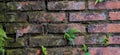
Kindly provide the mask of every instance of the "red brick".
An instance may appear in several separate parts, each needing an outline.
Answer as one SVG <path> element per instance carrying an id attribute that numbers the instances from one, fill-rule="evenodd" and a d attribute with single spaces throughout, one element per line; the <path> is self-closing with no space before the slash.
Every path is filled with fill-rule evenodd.
<path id="1" fill-rule="evenodd" d="M 110 21 L 111 20 L 120 20 L 120 15 L 119 17 L 120 13 L 120 12 L 109 12 Z"/>
<path id="2" fill-rule="evenodd" d="M 23 31 L 25 33 L 42 33 L 43 31 L 43 27 L 44 26 L 40 25 L 35 24 L 37 25 L 34 24 L 30 24 L 20 23 L 10 23 L 12 24 L 7 24 L 5 25 L 7 34 L 12 34 L 16 33 L 17 30 Z M 30 26 L 30 28 L 26 28 L 29 26 Z M 27 29 L 29 30 L 26 30 Z"/>
<path id="3" fill-rule="evenodd" d="M 92 32 L 93 33 L 97 32 L 100 33 L 100 32 L 104 33 L 108 32 L 119 33 L 120 31 L 120 27 L 119 29 L 120 25 L 120 24 L 97 24 L 99 25 L 95 24 L 97 25 L 89 25 L 88 28 L 88 32 Z"/>
<path id="4" fill-rule="evenodd" d="M 77 29 L 81 32 L 85 32 L 85 26 L 84 26 L 80 24 L 49 24 L 48 27 L 48 32 L 53 33 L 64 33 L 66 29 L 67 30 L 69 28 L 73 28 Z"/>
<path id="5" fill-rule="evenodd" d="M 100 47 L 102 48 L 98 47 L 100 48 L 90 48 L 89 51 L 91 55 L 120 55 L 120 48 L 118 47 Z"/>
<path id="6" fill-rule="evenodd" d="M 104 44 L 103 40 L 106 36 L 105 35 L 95 34 L 90 34 L 92 35 L 88 35 L 88 37 L 85 37 L 85 43 L 88 44 Z"/>
<path id="7" fill-rule="evenodd" d="M 8 2 L 7 5 L 8 9 L 11 10 L 40 10 L 44 9 L 45 3 L 41 1 L 30 1 L 22 2 L 24 1 L 20 2 Z M 40 4 L 40 5 L 39 6 L 39 4 Z"/>
<path id="8" fill-rule="evenodd" d="M 111 36 L 109 39 L 109 43 L 112 44 L 120 44 L 120 36 Z"/>
<path id="9" fill-rule="evenodd" d="M 74 40 L 75 44 L 75 45 L 79 45 L 85 43 L 85 41 L 84 36 L 78 36 L 77 38 L 76 36 Z"/>
<path id="10" fill-rule="evenodd" d="M 77 48 L 65 47 L 60 48 L 62 47 L 58 48 L 48 48 L 48 55 L 83 55 L 81 49 L 82 48 Z"/>
<path id="11" fill-rule="evenodd" d="M 85 8 L 85 2 L 83 1 L 77 2 L 79 1 L 75 2 L 77 1 L 70 1 L 68 2 L 64 1 L 61 1 L 57 2 L 48 2 L 48 10 L 84 10 Z"/>
<path id="12" fill-rule="evenodd" d="M 38 12 L 29 12 L 27 13 L 29 17 L 29 19 L 30 21 L 35 22 L 64 22 L 66 20 L 66 16 L 65 13 L 52 13 Z"/>
<path id="13" fill-rule="evenodd" d="M 86 13 L 79 12 L 81 13 L 70 13 L 70 15 L 69 20 L 72 21 L 86 21 L 99 20 L 106 20 L 106 18 L 105 13 L 101 12 L 101 13 L 96 12 L 90 13 L 86 12 Z"/>
<path id="14" fill-rule="evenodd" d="M 57 46 L 66 45 L 66 41 L 64 40 L 62 35 L 47 35 L 41 36 L 43 35 L 39 35 L 35 36 L 31 36 L 30 41 L 30 46 L 34 47 L 37 46 Z"/>
<path id="15" fill-rule="evenodd" d="M 99 3 L 95 5 L 95 2 L 93 1 L 89 1 L 89 6 L 88 4 L 90 10 L 91 9 L 120 9 L 120 1 L 108 1 Z"/>

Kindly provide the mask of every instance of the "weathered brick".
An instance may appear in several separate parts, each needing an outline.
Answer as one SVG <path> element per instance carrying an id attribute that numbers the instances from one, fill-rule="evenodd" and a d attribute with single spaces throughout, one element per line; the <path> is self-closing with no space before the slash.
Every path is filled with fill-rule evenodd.
<path id="1" fill-rule="evenodd" d="M 90 10 L 91 9 L 120 9 L 120 1 L 107 1 L 99 3 L 95 5 L 95 1 L 89 1 L 89 6 L 88 4 Z"/>
<path id="2" fill-rule="evenodd" d="M 4 15 L 5 3 L 0 3 L 0 22 L 3 22 L 5 17 L 4 16 Z"/>
<path id="3" fill-rule="evenodd" d="M 70 28 L 74 28 L 80 31 L 81 32 L 85 32 L 85 26 L 81 24 L 49 24 L 48 27 L 48 32 L 51 33 L 64 33 L 65 31 L 66 30 Z"/>
<path id="4" fill-rule="evenodd" d="M 75 48 L 69 47 L 65 47 L 63 48 L 48 48 L 48 55 L 82 55 L 83 54 L 81 50 L 81 48 Z"/>
<path id="5" fill-rule="evenodd" d="M 120 13 L 120 12 L 109 12 L 110 21 L 111 20 L 120 20 L 120 15 L 119 17 Z"/>
<path id="6" fill-rule="evenodd" d="M 7 18 L 6 17 L 5 22 L 27 22 L 27 18 L 28 20 L 26 13 L 22 12 L 9 12 L 6 14 Z"/>
<path id="7" fill-rule="evenodd" d="M 106 33 L 106 32 L 119 33 L 120 31 L 120 27 L 119 29 L 120 25 L 120 24 L 97 24 L 99 25 L 95 24 L 97 25 L 89 25 L 88 28 L 88 32 L 97 33 L 95 32 L 100 33 Z"/>
<path id="8" fill-rule="evenodd" d="M 21 47 L 25 46 L 25 44 L 26 40 L 23 38 L 18 38 L 16 42 L 12 42 L 15 40 L 12 38 L 8 38 L 5 43 L 5 46 L 3 47 Z"/>
<path id="9" fill-rule="evenodd" d="M 46 36 L 35 36 L 30 38 L 30 46 L 56 46 L 65 45 L 66 43 L 64 39 L 63 40 L 63 36 L 52 35 L 48 35 Z"/>
<path id="10" fill-rule="evenodd" d="M 6 50 L 6 55 L 25 55 L 24 50 L 20 49 L 8 49 L 10 50 Z"/>
<path id="11" fill-rule="evenodd" d="M 114 35 L 115 36 L 111 36 L 109 39 L 109 43 L 112 44 L 120 44 L 120 36 Z"/>
<path id="12" fill-rule="evenodd" d="M 66 19 L 66 17 L 65 13 L 54 13 L 40 12 L 29 12 L 27 13 L 29 17 L 29 21 L 34 22 L 64 22 Z"/>
<path id="13" fill-rule="evenodd" d="M 41 1 L 27 1 L 25 2 L 8 2 L 7 4 L 7 8 L 10 10 L 43 10 L 45 5 L 45 3 Z M 40 5 L 39 6 L 39 4 L 40 4 Z"/>
<path id="14" fill-rule="evenodd" d="M 89 50 L 90 54 L 91 55 L 120 55 L 120 51 L 119 53 L 120 49 L 119 47 L 100 47 L 102 48 L 98 47 L 100 48 L 93 48 L 95 47 L 89 49 L 90 51 Z"/>
<path id="15" fill-rule="evenodd" d="M 69 20 L 70 21 L 87 21 L 100 20 L 106 20 L 106 17 L 104 12 L 98 13 L 99 12 L 94 12 L 88 13 L 90 12 L 86 12 L 82 13 L 84 12 L 80 12 L 78 13 L 70 13 Z"/>
<path id="16" fill-rule="evenodd" d="M 34 48 L 26 48 L 24 49 L 7 49 L 6 51 L 6 55 L 41 55 L 41 51 L 38 47 L 38 49 Z"/>
<path id="17" fill-rule="evenodd" d="M 85 43 L 85 39 L 84 36 L 78 36 L 77 38 L 76 36 L 74 40 L 75 44 L 76 45 L 80 45 L 84 43 Z"/>
<path id="18" fill-rule="evenodd" d="M 92 35 L 88 35 L 88 37 L 85 37 L 85 43 L 88 44 L 104 44 L 103 40 L 104 40 L 106 36 L 105 35 L 95 34 L 90 34 Z"/>
<path id="19" fill-rule="evenodd" d="M 43 29 L 44 30 L 42 25 L 35 24 L 31 24 L 21 23 L 12 23 L 10 24 L 8 23 L 4 26 L 6 26 L 6 30 L 7 34 L 12 34 L 16 33 L 17 30 L 19 30 L 23 32 L 24 33 L 43 33 Z M 27 29 L 27 30 L 26 31 L 26 29 Z"/>
<path id="20" fill-rule="evenodd" d="M 48 10 L 84 10 L 85 8 L 85 2 L 83 1 L 78 2 L 74 1 L 70 1 L 66 2 L 67 1 L 58 1 L 60 2 L 56 1 L 58 2 L 48 2 L 48 6 L 47 4 L 48 8 Z"/>

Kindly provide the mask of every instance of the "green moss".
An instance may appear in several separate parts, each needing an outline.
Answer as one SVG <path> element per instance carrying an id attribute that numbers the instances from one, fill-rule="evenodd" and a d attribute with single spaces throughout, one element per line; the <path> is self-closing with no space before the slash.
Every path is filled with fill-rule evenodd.
<path id="1" fill-rule="evenodd" d="M 13 10 L 17 9 L 17 7 L 15 3 L 11 2 L 12 3 L 7 3 L 8 9 Z"/>
<path id="2" fill-rule="evenodd" d="M 64 3 L 60 2 L 58 2 L 55 7 L 54 9 L 62 9 L 67 7 L 68 5 Z"/>
<path id="3" fill-rule="evenodd" d="M 23 52 L 22 51 L 24 50 L 20 49 L 11 49 L 6 51 L 7 53 L 5 54 L 10 55 L 17 55 L 15 54 L 19 55 L 23 55 Z"/>
<path id="4" fill-rule="evenodd" d="M 11 38 L 8 38 L 6 42 L 5 43 L 5 47 L 20 47 L 24 46 L 24 39 L 22 38 L 18 38 L 16 42 L 14 43 L 10 43 L 15 39 Z"/>

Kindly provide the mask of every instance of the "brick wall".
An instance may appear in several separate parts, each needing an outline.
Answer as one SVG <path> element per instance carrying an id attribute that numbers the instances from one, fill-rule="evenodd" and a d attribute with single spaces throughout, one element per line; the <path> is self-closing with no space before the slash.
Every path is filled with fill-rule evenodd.
<path id="1" fill-rule="evenodd" d="M 44 46 L 47 48 L 48 54 L 49 55 L 84 55 L 84 53 L 81 49 L 82 44 L 86 44 L 91 55 L 120 55 L 120 15 L 120 0 L 106 0 L 103 2 L 95 5 L 95 0 L 68 0 L 70 1 L 64 0 L 63 1 L 57 0 L 35 0 L 31 1 L 25 0 L 12 0 L 14 1 L 8 0 L 4 1 L 0 0 L 0 5 L 4 12 L 4 15 L 0 16 L 5 18 L 0 20 L 0 24 L 2 24 L 9 38 L 5 44 L 5 51 L 6 55 L 43 55 L 41 51 L 41 47 L 39 46 Z M 74 39 L 75 44 L 74 46 L 68 43 L 67 42 L 64 38 L 64 31 L 69 28 L 75 28 L 81 31 L 82 32 L 77 33 L 78 35 L 79 36 Z M 100 39 L 106 37 L 105 35 L 109 33 L 111 33 L 110 36 L 109 41 L 110 45 L 109 46 L 105 46 L 104 43 L 100 42 Z M 21 31 L 23 35 L 16 39 L 16 41 L 15 41 L 17 30 Z M 86 33 L 88 37 L 85 36 L 80 33 Z"/>

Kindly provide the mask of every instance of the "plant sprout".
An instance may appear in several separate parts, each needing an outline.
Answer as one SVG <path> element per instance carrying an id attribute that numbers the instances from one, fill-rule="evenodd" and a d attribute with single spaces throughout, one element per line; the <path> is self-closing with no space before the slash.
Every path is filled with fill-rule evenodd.
<path id="1" fill-rule="evenodd" d="M 5 50 L 3 46 L 4 46 L 4 42 L 7 40 L 4 40 L 8 38 L 7 37 L 6 32 L 2 29 L 4 28 L 0 27 L 0 51 L 2 54 L 3 55 L 4 55 Z"/>
<path id="2" fill-rule="evenodd" d="M 105 1 L 103 0 L 96 0 L 95 3 L 95 5 L 98 3 Z"/>
<path id="3" fill-rule="evenodd" d="M 47 50 L 44 46 L 41 46 L 43 54 L 46 55 L 48 55 Z"/>
<path id="4" fill-rule="evenodd" d="M 74 38 L 78 36 L 74 33 L 78 32 L 78 30 L 73 28 L 72 28 L 70 29 L 69 29 L 65 32 L 64 37 L 66 39 L 72 43 L 74 46 Z"/>

